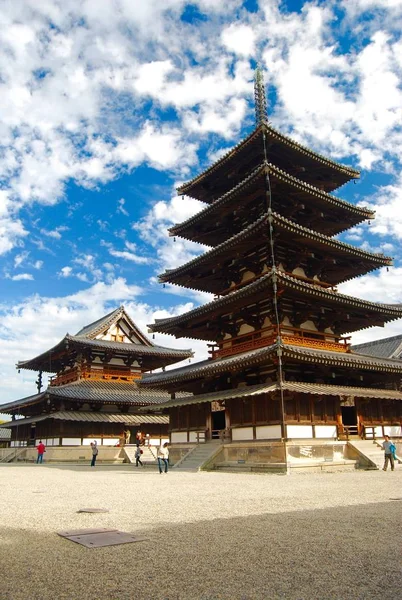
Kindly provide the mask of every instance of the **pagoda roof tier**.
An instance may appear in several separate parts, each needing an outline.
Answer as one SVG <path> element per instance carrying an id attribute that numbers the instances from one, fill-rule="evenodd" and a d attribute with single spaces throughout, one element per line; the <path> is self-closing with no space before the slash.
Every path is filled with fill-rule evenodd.
<path id="1" fill-rule="evenodd" d="M 50 419 L 65 421 L 106 423 L 121 423 L 130 426 L 135 426 L 145 424 L 157 424 L 164 425 L 169 423 L 169 417 L 164 415 L 134 414 L 111 413 L 80 411 L 58 411 L 44 415 L 29 417 L 24 419 L 20 419 L 3 424 L 4 427 L 10 428 L 17 427 Z"/>
<path id="2" fill-rule="evenodd" d="M 91 381 L 83 380 L 56 387 L 49 387 L 45 390 L 37 394 L 20 399 L 1 405 L 1 411 L 6 414 L 24 414 L 18 411 L 26 411 L 48 399 L 52 400 L 57 399 L 76 404 L 77 401 L 81 403 L 89 402 L 92 404 L 107 405 L 116 405 L 130 407 L 139 407 L 150 406 L 158 408 L 159 404 L 166 402 L 170 398 L 165 391 L 141 389 L 136 383 L 126 383 L 110 381 Z M 179 397 L 183 397 L 182 393 Z"/>
<path id="3" fill-rule="evenodd" d="M 272 222 L 274 229 L 275 243 L 284 247 L 285 253 L 293 246 L 299 255 L 308 252 L 325 269 L 325 282 L 334 285 L 356 277 L 383 266 L 392 265 L 392 259 L 381 254 L 377 254 L 365 251 L 297 224 L 276 213 L 272 213 L 271 217 L 265 214 L 238 233 L 221 244 L 175 269 L 169 270 L 159 276 L 160 281 L 180 285 L 187 288 L 219 294 L 225 289 L 227 280 L 227 270 L 236 255 L 244 257 L 249 252 L 255 253 L 258 247 L 264 244 L 268 247 L 269 237 L 269 226 L 268 219 L 272 217 Z M 318 253 L 322 258 L 313 254 Z"/>
<path id="4" fill-rule="evenodd" d="M 59 372 L 64 366 L 66 361 L 71 355 L 73 351 L 80 352 L 86 349 L 95 355 L 108 353 L 114 357 L 137 357 L 142 359 L 142 370 L 152 370 L 158 368 L 189 358 L 193 356 L 193 352 L 189 349 L 184 350 L 164 347 L 152 344 L 148 345 L 136 343 L 130 343 L 111 341 L 100 339 L 90 339 L 82 336 L 72 336 L 67 334 L 57 345 L 32 359 L 18 362 L 16 368 L 53 373 Z"/>
<path id="5" fill-rule="evenodd" d="M 203 361 L 157 374 L 147 375 L 141 380 L 141 387 L 158 388 L 163 388 L 167 389 L 171 386 L 177 386 L 188 382 L 212 378 L 221 373 L 232 373 L 250 367 L 277 362 L 279 350 L 283 360 L 345 368 L 349 369 L 366 370 L 381 372 L 402 373 L 402 360 L 384 359 L 371 356 L 360 355 L 355 353 L 343 353 L 305 347 L 288 345 L 277 342 L 272 345 L 232 356 Z"/>
<path id="6" fill-rule="evenodd" d="M 286 172 L 327 191 L 336 189 L 352 179 L 359 178 L 359 172 L 351 167 L 333 161 L 317 153 L 286 136 L 265 122 L 255 128 L 251 134 L 243 140 L 212 165 L 190 181 L 184 184 L 178 188 L 178 193 L 187 195 L 208 203 L 212 202 L 237 184 L 251 171 L 265 159 L 264 144 L 266 148 L 268 160 Z"/>
<path id="7" fill-rule="evenodd" d="M 374 398 L 392 400 L 402 400 L 402 392 L 395 390 L 337 385 L 330 385 L 317 383 L 295 382 L 284 381 L 281 386 L 277 382 L 269 384 L 261 384 L 222 390 L 204 394 L 191 395 L 181 398 L 177 397 L 168 401 L 160 406 L 161 409 L 177 407 L 210 402 L 219 402 L 242 398 L 248 398 L 261 395 L 270 394 L 270 395 L 277 394 L 281 389 L 285 392 L 330 396 L 368 398 Z"/>
<path id="8" fill-rule="evenodd" d="M 286 173 L 277 167 L 264 161 L 255 168 L 252 173 L 210 205 L 185 221 L 170 228 L 169 232 L 171 236 L 176 235 L 186 239 L 208 245 L 215 246 L 231 236 L 235 228 L 234 215 L 238 221 L 238 228 L 242 228 L 242 216 L 248 217 L 250 203 L 260 198 L 262 206 L 265 206 L 265 179 L 267 172 L 270 176 L 272 195 L 272 208 L 283 215 L 292 212 L 295 220 L 303 226 L 310 227 L 327 235 L 335 235 L 368 219 L 373 219 L 375 213 L 371 209 L 356 206 L 325 192 Z"/>
<path id="9" fill-rule="evenodd" d="M 272 303 L 273 297 L 273 279 L 277 282 L 279 297 L 278 304 L 281 308 L 285 303 L 293 304 L 297 301 L 307 303 L 311 306 L 317 305 L 321 309 L 332 311 L 334 322 L 336 319 L 338 334 L 343 334 L 373 326 L 373 319 L 376 324 L 383 323 L 402 317 L 402 304 L 390 304 L 376 303 L 345 295 L 319 285 L 314 285 L 277 270 L 271 271 L 256 280 L 240 289 L 180 315 L 165 319 L 157 319 L 154 324 L 149 325 L 150 330 L 181 337 L 187 337 L 212 341 L 216 340 L 219 329 L 219 318 L 234 313 L 238 310 L 264 302 Z"/>

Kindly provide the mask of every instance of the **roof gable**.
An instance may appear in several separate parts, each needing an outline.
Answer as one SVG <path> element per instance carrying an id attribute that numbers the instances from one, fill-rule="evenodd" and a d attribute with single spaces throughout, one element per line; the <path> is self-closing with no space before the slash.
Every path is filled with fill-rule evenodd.
<path id="1" fill-rule="evenodd" d="M 93 340 L 95 339 L 107 341 L 114 341 L 137 344 L 148 346 L 153 346 L 152 342 L 140 331 L 126 311 L 123 305 L 100 319 L 82 328 L 74 337 L 84 338 Z"/>

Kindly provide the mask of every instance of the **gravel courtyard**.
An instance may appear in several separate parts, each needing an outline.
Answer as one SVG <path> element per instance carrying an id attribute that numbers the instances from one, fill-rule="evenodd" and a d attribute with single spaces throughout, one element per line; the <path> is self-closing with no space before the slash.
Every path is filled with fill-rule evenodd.
<path id="1" fill-rule="evenodd" d="M 0 501 L 0 600 L 7 600 L 272 600 L 276 599 L 303 600 L 367 600 L 372 599 L 391 600 L 401 597 L 402 581 L 402 466 L 394 472 L 361 471 L 338 473 L 279 475 L 171 472 L 165 475 L 149 469 L 139 470 L 132 466 L 104 466 L 16 465 L 0 465 L 1 492 Z M 56 530 L 107 527 L 145 535 L 148 541 L 104 548 L 89 549 L 57 536 Z M 80 508 L 108 508 L 110 513 L 94 514 L 76 513 Z"/>

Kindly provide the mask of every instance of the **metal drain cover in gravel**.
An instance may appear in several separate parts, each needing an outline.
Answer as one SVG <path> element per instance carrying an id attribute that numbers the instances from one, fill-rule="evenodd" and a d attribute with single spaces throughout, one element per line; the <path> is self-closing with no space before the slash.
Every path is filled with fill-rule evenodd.
<path id="1" fill-rule="evenodd" d="M 57 532 L 60 536 L 84 546 L 88 548 L 96 548 L 115 545 L 144 541 L 147 539 L 145 538 L 128 533 L 119 531 L 115 529 L 97 528 L 99 529 L 88 529 L 65 531 Z"/>
<path id="2" fill-rule="evenodd" d="M 84 508 L 78 510 L 77 513 L 108 513 L 110 512 L 109 509 L 99 508 Z"/>

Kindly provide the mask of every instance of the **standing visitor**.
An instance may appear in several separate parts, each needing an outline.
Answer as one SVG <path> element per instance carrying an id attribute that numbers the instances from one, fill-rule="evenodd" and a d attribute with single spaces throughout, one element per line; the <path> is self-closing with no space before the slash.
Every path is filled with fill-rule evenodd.
<path id="1" fill-rule="evenodd" d="M 97 442 L 95 441 L 91 443 L 92 454 L 91 467 L 94 467 L 95 465 L 98 453 L 98 451 Z"/>
<path id="2" fill-rule="evenodd" d="M 165 443 L 159 447 L 158 454 L 158 465 L 160 474 L 162 474 L 162 463 L 164 463 L 164 472 L 167 473 L 168 471 L 169 452 L 168 448 L 168 444 L 167 442 Z"/>
<path id="3" fill-rule="evenodd" d="M 136 467 L 138 467 L 139 463 L 142 467 L 143 465 L 143 464 L 141 460 L 140 461 L 141 457 L 142 451 L 139 446 L 139 444 L 137 444 L 135 455 L 136 463 Z"/>
<path id="4" fill-rule="evenodd" d="M 43 462 L 43 457 L 44 453 L 46 450 L 46 448 L 41 439 L 37 447 L 37 451 L 38 453 L 36 462 L 37 464 Z"/>
<path id="5" fill-rule="evenodd" d="M 394 471 L 395 457 L 396 448 L 394 444 L 390 441 L 390 437 L 387 435 L 384 436 L 384 441 L 382 445 L 385 455 L 384 465 L 383 470 L 386 471 L 388 466 L 388 462 L 390 462 L 391 466 L 391 471 Z"/>
<path id="6" fill-rule="evenodd" d="M 127 446 L 130 442 L 131 435 L 131 431 L 127 428 L 124 432 L 125 442 L 125 443 Z"/>

